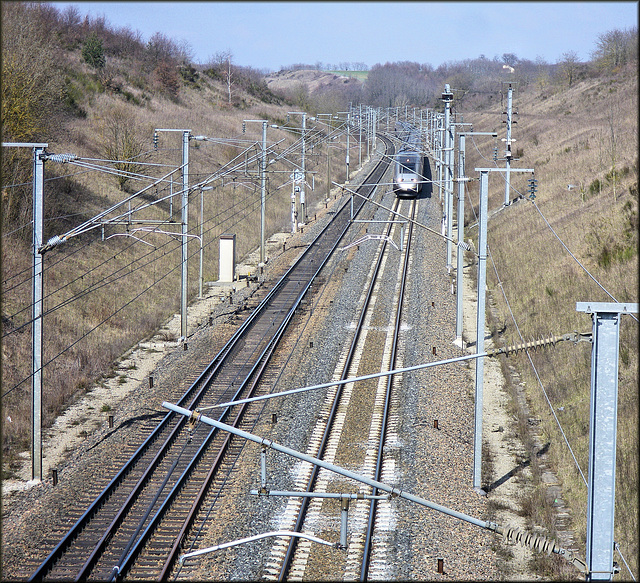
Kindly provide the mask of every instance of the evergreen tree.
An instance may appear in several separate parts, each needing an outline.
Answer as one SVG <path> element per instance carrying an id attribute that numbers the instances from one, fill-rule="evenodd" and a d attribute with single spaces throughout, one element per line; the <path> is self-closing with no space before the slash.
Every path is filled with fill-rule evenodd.
<path id="1" fill-rule="evenodd" d="M 94 31 L 86 40 L 83 46 L 82 53 L 83 59 L 91 66 L 97 69 L 100 69 L 104 67 L 106 63 L 106 59 L 102 42 Z"/>

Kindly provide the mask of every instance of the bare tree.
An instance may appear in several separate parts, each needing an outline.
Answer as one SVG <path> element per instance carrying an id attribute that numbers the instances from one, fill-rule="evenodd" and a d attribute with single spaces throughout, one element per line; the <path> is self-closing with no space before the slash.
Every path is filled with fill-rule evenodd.
<path id="1" fill-rule="evenodd" d="M 16 2 L 3 2 L 1 6 L 2 14 L 1 25 L 2 58 L 1 109 L 1 124 L 2 140 L 9 142 L 33 142 L 50 140 L 55 132 L 62 108 L 60 97 L 64 85 L 52 36 L 46 32 L 50 23 L 42 21 L 38 12 L 39 6 Z M 24 148 L 3 148 L 2 163 L 2 222 L 5 226 L 17 220 L 24 221 L 30 212 L 29 188 L 22 186 L 11 187 L 6 185 L 19 185 L 29 181 L 32 171 Z"/>
<path id="2" fill-rule="evenodd" d="M 118 170 L 129 173 L 136 173 L 141 171 L 142 167 L 140 163 L 143 159 L 145 150 L 145 134 L 139 128 L 132 113 L 122 105 L 117 105 L 108 109 L 99 121 L 99 127 L 102 138 L 103 153 L 106 158 L 115 162 L 114 167 Z M 125 190 L 128 183 L 131 179 L 129 175 L 124 174 L 116 176 L 120 190 Z"/>
<path id="3" fill-rule="evenodd" d="M 596 50 L 592 53 L 592 57 L 598 66 L 604 69 L 612 70 L 631 61 L 634 57 L 637 58 L 637 27 L 629 30 L 623 30 L 615 29 L 599 35 L 596 44 Z"/>
<path id="4" fill-rule="evenodd" d="M 518 64 L 519 60 L 516 54 L 512 53 L 504 53 L 502 56 L 502 62 L 508 66 L 513 67 L 514 67 Z"/>
<path id="5" fill-rule="evenodd" d="M 233 54 L 228 48 L 226 51 L 222 51 L 215 54 L 212 60 L 215 67 L 217 69 L 223 74 L 227 88 L 227 95 L 229 106 L 232 102 L 232 86 L 234 75 L 234 68 L 232 64 L 233 58 Z"/>
<path id="6" fill-rule="evenodd" d="M 575 51 L 569 51 L 562 54 L 562 59 L 560 63 L 560 67 L 561 73 L 568 83 L 568 86 L 571 87 L 578 73 L 580 65 L 579 57 Z"/>

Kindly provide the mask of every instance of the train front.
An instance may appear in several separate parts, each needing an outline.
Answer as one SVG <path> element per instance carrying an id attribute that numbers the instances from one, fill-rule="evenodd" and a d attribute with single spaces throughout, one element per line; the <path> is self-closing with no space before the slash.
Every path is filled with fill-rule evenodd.
<path id="1" fill-rule="evenodd" d="M 421 184 L 420 155 L 414 152 L 402 152 L 396 156 L 394 175 L 394 192 L 399 196 L 416 196 L 420 189 Z"/>

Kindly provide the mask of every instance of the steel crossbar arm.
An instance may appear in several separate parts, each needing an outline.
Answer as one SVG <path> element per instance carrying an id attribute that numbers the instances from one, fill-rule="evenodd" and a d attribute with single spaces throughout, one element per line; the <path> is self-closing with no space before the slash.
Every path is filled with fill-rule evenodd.
<path id="1" fill-rule="evenodd" d="M 583 571 L 584 562 L 576 557 L 569 551 L 559 546 L 553 541 L 540 536 L 522 532 L 517 529 L 502 526 L 490 521 L 484 521 L 461 512 L 456 511 L 376 480 L 371 479 L 331 463 L 305 454 L 272 441 L 239 429 L 205 416 L 200 413 L 183 408 L 168 402 L 163 402 L 162 406 L 181 415 L 188 417 L 192 423 L 202 422 L 261 445 L 310 463 L 388 493 L 390 498 L 402 498 L 474 525 L 501 534 L 505 539 L 517 542 L 534 550 L 558 554 Z"/>

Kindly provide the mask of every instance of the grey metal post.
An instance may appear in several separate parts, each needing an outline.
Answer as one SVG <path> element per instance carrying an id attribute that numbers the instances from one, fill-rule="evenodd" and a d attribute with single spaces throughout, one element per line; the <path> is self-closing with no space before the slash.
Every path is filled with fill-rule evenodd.
<path id="1" fill-rule="evenodd" d="M 376 134 L 377 130 L 378 112 L 375 108 L 372 112 L 372 153 L 374 155 L 377 143 L 377 138 Z"/>
<path id="2" fill-rule="evenodd" d="M 512 114 L 512 87 L 509 83 L 508 91 L 507 112 L 506 126 L 507 126 L 506 146 L 505 157 L 506 162 L 505 185 L 505 193 L 504 204 L 505 206 L 509 204 L 510 187 L 510 168 L 512 155 L 511 148 L 511 136 Z"/>
<path id="3" fill-rule="evenodd" d="M 203 240 L 204 234 L 204 190 L 212 190 L 213 187 L 209 186 L 201 186 L 200 189 L 201 193 L 200 202 L 200 242 L 199 265 L 199 293 L 198 297 L 201 298 L 203 297 L 203 270 L 204 248 Z"/>
<path id="4" fill-rule="evenodd" d="M 43 279 L 43 236 L 44 194 L 43 190 L 45 150 L 49 143 L 2 142 L 2 147 L 28 147 L 32 149 L 33 155 L 33 190 L 32 275 L 32 439 L 31 453 L 33 480 L 42 480 L 42 350 Z"/>
<path id="5" fill-rule="evenodd" d="M 611 580 L 614 573 L 613 555 L 614 547 L 615 483 L 616 457 L 619 332 L 620 316 L 624 313 L 638 313 L 638 304 L 577 302 L 576 310 L 592 314 L 593 323 L 591 369 L 591 387 L 589 441 L 589 452 L 586 559 L 589 572 L 586 580 Z"/>
<path id="6" fill-rule="evenodd" d="M 442 95 L 442 99 L 445 105 L 444 124 L 444 185 L 445 207 L 445 219 L 447 240 L 446 241 L 446 263 L 447 269 L 450 273 L 451 268 L 452 246 L 451 242 L 452 230 L 452 218 L 453 212 L 452 207 L 453 197 L 452 180 L 453 164 L 452 157 L 453 143 L 451 122 L 450 115 L 450 108 L 453 97 L 449 84 L 445 84 L 445 89 Z"/>
<path id="7" fill-rule="evenodd" d="M 480 195 L 478 250 L 477 327 L 476 346 L 476 354 L 484 353 L 484 342 L 485 308 L 486 304 L 485 300 L 487 245 L 488 185 L 488 173 L 502 170 L 494 168 L 474 168 L 481 173 L 480 188 Z M 476 363 L 475 400 L 474 460 L 473 477 L 473 485 L 474 489 L 480 489 L 481 472 L 483 388 L 484 358 L 477 358 Z M 533 172 L 533 169 L 516 169 L 517 172 Z"/>
<path id="8" fill-rule="evenodd" d="M 349 183 L 349 175 L 350 153 L 350 149 L 349 151 L 350 146 L 349 142 L 350 134 L 350 110 L 347 113 L 347 126 L 346 149 L 346 182 Z"/>
<path id="9" fill-rule="evenodd" d="M 459 134 L 459 139 L 458 188 L 457 224 L 458 228 L 457 239 L 460 243 L 464 241 L 464 185 L 468 180 L 465 175 L 466 135 L 489 135 L 494 137 L 498 136 L 496 132 L 472 132 L 463 132 Z M 464 308 L 463 299 L 463 266 L 464 252 L 459 246 L 457 250 L 456 301 L 456 338 L 453 343 L 461 348 L 463 345 L 463 312 Z"/>
<path id="10" fill-rule="evenodd" d="M 292 234 L 297 232 L 296 209 L 296 197 L 295 193 L 297 188 L 295 180 L 292 180 L 291 203 L 291 225 L 292 223 L 291 232 Z"/>
<path id="11" fill-rule="evenodd" d="M 261 234 L 260 257 L 260 261 L 263 265 L 265 262 L 265 213 L 266 191 L 266 143 L 267 121 L 263 121 L 262 148 L 261 175 Z M 304 137 L 303 139 L 303 155 L 302 162 L 303 174 L 304 172 Z M 302 189 L 302 193 L 304 193 L 304 183 Z M 303 195 L 301 193 L 301 205 Z M 303 129 L 304 127 L 304 120 L 303 122 Z"/>
<path id="12" fill-rule="evenodd" d="M 204 205 L 204 190 L 202 186 L 200 189 L 200 215 L 199 220 L 200 240 L 199 263 L 198 291 L 198 298 L 202 299 L 203 295 L 203 256 L 204 252 L 203 239 L 204 230 L 203 227 Z"/>
<path id="13" fill-rule="evenodd" d="M 345 548 L 347 547 L 347 538 L 348 530 L 347 532 L 348 522 L 349 498 L 345 496 L 341 500 L 341 519 L 340 542 L 341 546 Z"/>
<path id="14" fill-rule="evenodd" d="M 465 162 L 466 136 L 463 132 L 459 137 L 458 178 L 458 195 L 457 218 L 457 239 L 460 243 L 464 241 L 464 192 L 465 184 L 464 180 L 465 172 Z M 458 246 L 456 253 L 457 257 L 456 278 L 456 336 L 454 344 L 462 348 L 463 342 L 462 336 L 463 334 L 463 270 L 464 252 L 462 248 Z"/>
<path id="15" fill-rule="evenodd" d="M 330 158 L 330 145 L 327 141 L 327 197 L 326 195 L 327 200 L 330 198 L 331 184 Z"/>
<path id="16" fill-rule="evenodd" d="M 367 116 L 366 123 L 367 123 L 366 127 L 366 131 L 365 133 L 367 141 L 367 160 L 369 159 L 370 155 L 370 139 L 371 134 L 370 130 L 371 116 L 371 108 L 367 106 L 366 113 L 366 118 Z"/>
<path id="17" fill-rule="evenodd" d="M 188 206 L 189 172 L 188 168 L 189 160 L 189 146 L 190 130 L 183 130 L 182 147 L 182 203 L 181 226 L 182 237 L 181 250 L 181 259 L 182 263 L 181 268 L 181 337 L 185 342 L 187 337 L 187 292 L 188 270 L 188 236 Z"/>
<path id="18" fill-rule="evenodd" d="M 39 145 L 33 147 L 33 283 L 32 328 L 32 450 L 32 480 L 42 480 L 42 323 L 43 301 L 43 262 L 40 250 L 43 244 L 43 228 L 44 200 L 43 188 L 44 164 L 43 156 L 46 145 Z"/>
<path id="19" fill-rule="evenodd" d="M 362 165 L 362 104 L 359 104 L 359 159 L 359 169 Z"/>
<path id="20" fill-rule="evenodd" d="M 487 225 L 488 203 L 488 171 L 484 170 L 481 173 L 479 200 L 480 198 L 479 219 L 477 298 L 477 320 L 476 353 L 484 353 L 485 311 L 486 264 L 487 256 Z M 482 435 L 483 388 L 484 358 L 476 358 L 475 396 L 474 456 L 473 465 L 473 488 L 479 490 L 481 486 Z"/>
<path id="21" fill-rule="evenodd" d="M 443 120 L 442 116 L 438 116 L 438 125 L 437 136 L 438 143 L 437 147 L 438 155 L 437 161 L 438 167 L 438 181 L 439 197 L 442 202 L 443 195 L 443 142 L 444 144 L 443 134 L 444 130 L 443 125 Z M 445 211 L 446 214 L 446 208 Z"/>
<path id="22" fill-rule="evenodd" d="M 305 181 L 306 183 L 305 162 L 305 146 L 306 118 L 306 113 L 302 113 L 302 129 L 301 162 L 301 168 L 303 176 L 303 180 L 301 184 L 300 197 L 301 215 L 301 219 L 303 223 L 307 222 L 306 204 Z"/>

